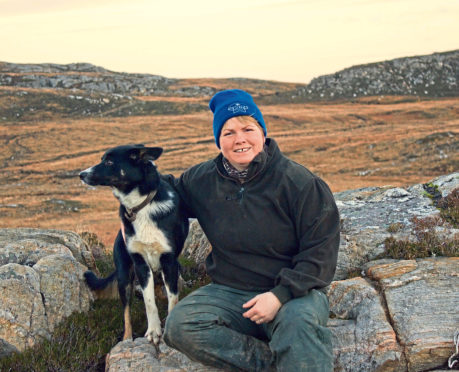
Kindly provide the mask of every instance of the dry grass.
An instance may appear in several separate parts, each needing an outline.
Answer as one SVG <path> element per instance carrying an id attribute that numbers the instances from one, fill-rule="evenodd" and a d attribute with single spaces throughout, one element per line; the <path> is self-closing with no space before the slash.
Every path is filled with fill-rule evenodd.
<path id="1" fill-rule="evenodd" d="M 95 115 L 84 117 L 59 111 L 52 119 L 43 118 L 43 112 L 37 110 L 17 119 L 0 120 L 0 138 L 3 144 L 0 156 L 0 220 L 3 227 L 30 227 L 53 228 L 96 233 L 105 244 L 111 245 L 119 225 L 117 218 L 117 202 L 108 188 L 93 189 L 81 184 L 78 178 L 78 172 L 96 163 L 107 148 L 125 143 L 139 143 L 164 147 L 165 151 L 157 163 L 161 172 L 179 175 L 190 166 L 216 156 L 218 152 L 211 131 L 212 116 L 210 111 L 199 111 L 181 115 L 144 115 L 108 118 Z M 422 101 L 397 97 L 385 97 L 382 101 L 365 99 L 347 102 L 270 105 L 261 106 L 270 136 L 276 139 L 285 154 L 324 178 L 334 191 L 377 185 L 403 186 L 427 181 L 436 176 L 454 171 L 458 158 L 459 98 Z M 0 96 L 0 106 L 5 105 L 8 93 Z"/>

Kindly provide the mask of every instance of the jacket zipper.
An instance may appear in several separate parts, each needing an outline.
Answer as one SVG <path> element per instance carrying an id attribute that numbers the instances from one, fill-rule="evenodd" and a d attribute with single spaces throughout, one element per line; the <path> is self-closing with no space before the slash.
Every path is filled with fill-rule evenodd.
<path id="1" fill-rule="evenodd" d="M 263 171 L 264 167 L 256 172 L 253 176 L 248 179 L 243 183 L 239 180 L 228 176 L 222 173 L 219 169 L 218 165 L 216 165 L 216 169 L 218 174 L 222 176 L 224 178 L 233 181 L 240 186 L 240 188 L 235 197 L 227 196 L 226 195 L 226 199 L 227 201 L 234 200 L 238 200 L 240 205 L 242 202 L 245 189 L 243 185 L 246 183 L 250 182 L 252 180 L 256 177 Z"/>

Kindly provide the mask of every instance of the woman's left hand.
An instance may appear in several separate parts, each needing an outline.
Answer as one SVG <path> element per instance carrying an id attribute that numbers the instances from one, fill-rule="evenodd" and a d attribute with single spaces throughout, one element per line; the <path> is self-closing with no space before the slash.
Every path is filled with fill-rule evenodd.
<path id="1" fill-rule="evenodd" d="M 242 315 L 249 319 L 258 324 L 267 323 L 273 320 L 277 314 L 282 305 L 278 298 L 271 292 L 266 292 L 256 296 L 244 304 L 243 303 L 243 308 L 251 308 L 247 311 Z"/>

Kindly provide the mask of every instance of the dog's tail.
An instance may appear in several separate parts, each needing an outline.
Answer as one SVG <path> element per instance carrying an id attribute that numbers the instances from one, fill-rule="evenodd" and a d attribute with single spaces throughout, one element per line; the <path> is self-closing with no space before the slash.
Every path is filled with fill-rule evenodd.
<path id="1" fill-rule="evenodd" d="M 94 293 L 97 299 L 111 299 L 118 298 L 119 296 L 117 283 L 116 270 L 106 278 L 99 278 L 91 271 L 87 271 L 83 274 L 89 287 Z"/>

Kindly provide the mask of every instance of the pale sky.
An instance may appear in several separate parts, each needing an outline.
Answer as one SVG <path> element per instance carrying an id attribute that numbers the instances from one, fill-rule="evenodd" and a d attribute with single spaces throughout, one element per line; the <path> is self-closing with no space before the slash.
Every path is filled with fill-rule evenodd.
<path id="1" fill-rule="evenodd" d="M 88 62 L 114 71 L 137 73 L 149 73 L 172 78 L 202 78 L 243 77 L 290 82 L 307 83 L 314 77 L 335 72 L 350 66 L 402 57 L 459 49 L 459 0 L 453 0 L 193 0 L 0 0 L 0 61 L 19 63 L 61 63 Z"/>

